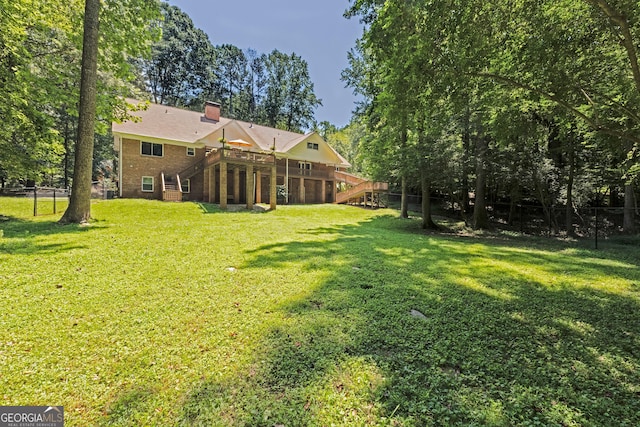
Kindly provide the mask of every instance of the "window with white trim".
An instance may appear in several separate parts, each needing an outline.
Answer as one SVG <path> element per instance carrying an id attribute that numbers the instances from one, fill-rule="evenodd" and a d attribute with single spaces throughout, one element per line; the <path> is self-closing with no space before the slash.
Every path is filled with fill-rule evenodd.
<path id="1" fill-rule="evenodd" d="M 145 192 L 153 192 L 154 190 L 154 177 L 150 176 L 143 176 L 142 179 L 142 191 Z"/>
<path id="2" fill-rule="evenodd" d="M 141 154 L 146 156 L 163 157 L 163 144 L 153 143 L 141 141 Z"/>
<path id="3" fill-rule="evenodd" d="M 183 179 L 185 180 L 181 180 L 181 188 L 183 193 L 190 193 L 190 179 Z"/>
<path id="4" fill-rule="evenodd" d="M 186 155 L 191 157 L 195 156 L 195 148 L 191 147 L 187 147 L 186 150 Z"/>
<path id="5" fill-rule="evenodd" d="M 299 169 L 301 174 L 305 174 L 305 170 L 306 171 L 310 171 L 312 168 L 312 164 L 308 162 L 305 162 L 299 161 L 298 164 Z M 307 175 L 308 173 L 308 172 L 306 173 Z"/>

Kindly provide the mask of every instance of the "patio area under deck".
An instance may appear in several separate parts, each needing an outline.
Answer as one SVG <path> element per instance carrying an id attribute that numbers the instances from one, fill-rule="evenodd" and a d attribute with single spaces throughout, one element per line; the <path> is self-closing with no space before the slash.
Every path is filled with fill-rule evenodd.
<path id="1" fill-rule="evenodd" d="M 226 209 L 230 198 L 234 204 L 239 204 L 243 192 L 247 209 L 253 209 L 254 203 L 263 203 L 263 177 L 268 177 L 268 194 L 270 209 L 275 211 L 277 198 L 276 183 L 276 161 L 274 155 L 234 149 L 221 148 L 207 154 L 205 160 L 204 181 L 204 191 L 203 198 L 209 202 L 214 204 L 217 198 L 221 209 Z M 240 184 L 244 181 L 244 189 Z"/>

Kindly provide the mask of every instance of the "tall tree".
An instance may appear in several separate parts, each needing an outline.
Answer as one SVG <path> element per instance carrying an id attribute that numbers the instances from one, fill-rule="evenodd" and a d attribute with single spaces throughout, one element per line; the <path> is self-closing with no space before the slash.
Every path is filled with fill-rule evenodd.
<path id="1" fill-rule="evenodd" d="M 76 147 L 73 188 L 68 207 L 60 221 L 64 223 L 84 223 L 90 219 L 90 202 L 91 196 L 93 148 L 95 128 L 96 104 L 98 49 L 100 0 L 86 0 L 85 7 L 81 82 L 80 87 L 80 94 L 78 132 Z"/>
<path id="2" fill-rule="evenodd" d="M 367 60 L 380 78 L 372 79 L 380 89 L 374 100 L 393 102 L 398 109 L 400 98 L 394 97 L 388 76 L 398 75 L 411 95 L 408 99 L 430 98 L 430 103 L 420 102 L 411 106 L 408 111 L 418 108 L 440 108 L 439 99 L 453 105 L 453 114 L 464 114 L 462 99 L 475 87 L 482 86 L 483 97 L 478 97 L 480 110 L 486 111 L 496 104 L 496 97 L 485 94 L 507 92 L 509 98 L 518 100 L 522 111 L 546 110 L 551 103 L 557 105 L 591 128 L 590 139 L 599 134 L 617 138 L 620 146 L 628 144 L 625 168 L 629 177 L 638 166 L 639 139 L 636 134 L 640 124 L 640 71 L 637 58 L 636 35 L 640 30 L 640 5 L 636 2 L 605 0 L 560 1 L 538 0 L 511 1 L 448 0 L 406 2 L 402 1 L 362 0 L 353 3 L 348 16 L 359 15 L 367 27 L 362 41 Z M 576 171 L 569 166 L 567 170 L 567 213 L 574 195 L 572 180 Z M 565 146 L 563 162 L 573 157 L 569 165 L 575 165 L 576 144 Z M 485 131 L 484 139 L 492 135 L 490 116 L 484 115 L 479 123 Z M 470 149 L 473 135 L 467 128 L 463 140 Z M 483 171 L 478 167 L 475 182 L 481 184 Z M 414 85 L 413 79 L 422 79 L 427 85 Z M 481 144 L 475 152 L 477 157 L 485 151 Z M 581 139 L 587 148 L 588 139 Z M 476 197 L 483 189 L 476 188 Z M 625 221 L 630 226 L 634 221 Z"/>
<path id="3" fill-rule="evenodd" d="M 141 61 L 141 66 L 144 76 L 146 89 L 151 93 L 153 102 L 167 105 L 200 108 L 203 96 L 212 96 L 217 97 L 218 91 L 215 86 L 216 58 L 215 52 L 206 33 L 195 27 L 190 17 L 176 6 L 172 6 L 167 3 L 161 3 L 162 19 L 153 24 L 162 30 L 162 39 L 153 44 L 151 58 Z"/>
<path id="4" fill-rule="evenodd" d="M 57 163 L 63 148 L 55 131 L 55 123 L 49 112 L 56 107 L 56 98 L 66 98 L 56 88 L 60 81 L 56 73 L 63 69 L 69 69 L 69 63 L 63 59 L 69 47 L 68 41 L 74 29 L 77 1 L 64 2 L 55 0 L 44 2 L 25 0 L 0 0 L 0 86 L 0 115 L 3 119 L 3 124 L 0 128 L 0 177 L 3 181 L 8 180 L 27 179 L 38 180 L 42 173 L 52 173 L 50 166 Z"/>
<path id="5" fill-rule="evenodd" d="M 283 113 L 285 118 L 285 129 L 292 131 L 299 131 L 312 128 L 315 124 L 314 113 L 315 109 L 322 104 L 320 99 L 317 98 L 314 92 L 314 86 L 309 74 L 307 62 L 300 56 L 293 53 L 289 56 L 288 67 L 288 75 L 284 109 Z"/>
<path id="6" fill-rule="evenodd" d="M 285 94 L 284 89 L 286 86 L 286 54 L 282 53 L 277 50 L 275 50 L 268 54 L 265 62 L 265 66 L 267 77 L 267 89 L 262 110 L 264 115 L 261 119 L 261 121 L 272 127 L 277 127 L 281 119 L 281 113 L 285 100 Z"/>
<path id="7" fill-rule="evenodd" d="M 261 110 L 264 115 L 262 121 L 270 126 L 292 131 L 300 131 L 313 128 L 314 124 L 314 111 L 321 104 L 321 100 L 316 97 L 308 71 L 308 65 L 302 58 L 294 53 L 290 55 L 274 50 L 266 57 L 265 65 L 267 80 L 267 88 L 263 106 Z"/>
<path id="8" fill-rule="evenodd" d="M 149 30 L 149 22 L 157 17 L 158 5 L 157 0 L 86 0 L 85 8 L 82 43 L 83 50 L 80 83 L 80 99 L 78 114 L 78 137 L 76 142 L 72 192 L 69 205 L 61 219 L 63 223 L 80 223 L 88 221 L 90 217 L 90 202 L 95 134 L 97 129 L 101 134 L 107 131 L 116 110 L 122 109 L 123 96 L 128 94 L 131 88 L 130 83 L 132 79 L 131 56 L 138 57 L 148 51 L 154 32 Z M 97 74 L 98 62 L 100 62 L 101 77 Z M 99 39 L 104 40 L 104 46 L 99 46 Z"/>
<path id="9" fill-rule="evenodd" d="M 229 44 L 224 44 L 216 47 L 217 56 L 220 62 L 218 83 L 220 90 L 221 101 L 228 117 L 237 117 L 236 110 L 242 111 L 242 108 L 234 104 L 238 103 L 236 99 L 239 95 L 241 91 L 245 88 L 250 77 L 248 67 L 248 61 L 243 51 L 237 47 Z"/>
<path id="10" fill-rule="evenodd" d="M 267 84 L 265 66 L 266 55 L 263 54 L 259 55 L 255 50 L 247 49 L 246 56 L 248 63 L 248 74 L 245 88 L 240 94 L 241 99 L 238 108 L 238 115 L 245 120 L 255 122 L 259 115 L 259 110 L 264 98 Z"/>

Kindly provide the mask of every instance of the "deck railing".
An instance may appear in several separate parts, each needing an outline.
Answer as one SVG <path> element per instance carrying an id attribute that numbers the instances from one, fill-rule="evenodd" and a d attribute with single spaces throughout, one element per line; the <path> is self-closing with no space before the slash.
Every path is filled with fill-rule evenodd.
<path id="1" fill-rule="evenodd" d="M 206 164 L 210 165 L 218 163 L 223 159 L 231 161 L 249 163 L 262 164 L 266 165 L 275 163 L 275 159 L 273 155 L 248 151 L 229 149 L 218 149 L 217 151 L 213 151 L 207 154 L 206 159 Z"/>
<path id="2" fill-rule="evenodd" d="M 343 182 L 349 186 L 355 186 L 367 180 L 352 174 L 342 171 L 335 171 L 335 180 L 338 182 Z"/>
<path id="3" fill-rule="evenodd" d="M 336 194 L 336 204 L 345 203 L 352 199 L 363 197 L 367 193 L 382 193 L 388 191 L 388 182 L 381 182 L 365 181 L 347 190 Z"/>
<path id="4" fill-rule="evenodd" d="M 191 178 L 199 172 L 203 170 L 206 163 L 206 159 L 203 158 L 195 162 L 187 168 L 179 172 L 178 175 L 184 179 L 189 179 Z"/>
<path id="5" fill-rule="evenodd" d="M 166 182 L 169 178 L 163 173 L 161 173 L 162 195 L 162 200 L 167 201 L 182 201 L 182 191 L 180 185 L 180 180 L 178 175 L 177 177 L 177 185 L 174 183 L 170 183 Z"/>
<path id="6" fill-rule="evenodd" d="M 333 180 L 334 178 L 334 170 L 303 169 L 298 167 L 289 167 L 288 171 L 289 173 L 289 177 L 306 177 L 311 178 Z M 277 166 L 277 175 L 286 175 L 287 170 L 285 166 Z"/>

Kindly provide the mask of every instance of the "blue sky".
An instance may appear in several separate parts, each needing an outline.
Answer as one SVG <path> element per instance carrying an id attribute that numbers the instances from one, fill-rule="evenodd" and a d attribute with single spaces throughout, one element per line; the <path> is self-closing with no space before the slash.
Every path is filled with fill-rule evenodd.
<path id="1" fill-rule="evenodd" d="M 362 34 L 362 27 L 357 18 L 347 19 L 342 15 L 349 6 L 349 0 L 233 0 L 224 2 L 212 0 L 169 0 L 170 4 L 177 6 L 190 16 L 196 26 L 206 32 L 214 45 L 231 44 L 243 50 L 250 48 L 260 53 L 268 53 L 275 49 L 288 54 L 295 53 L 303 58 L 308 64 L 316 95 L 324 104 L 316 110 L 316 120 L 328 121 L 340 127 L 348 124 L 356 98 L 340 79 L 341 71 L 348 66 L 347 53 L 355 44 L 355 40 Z"/>

